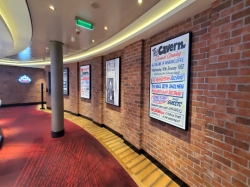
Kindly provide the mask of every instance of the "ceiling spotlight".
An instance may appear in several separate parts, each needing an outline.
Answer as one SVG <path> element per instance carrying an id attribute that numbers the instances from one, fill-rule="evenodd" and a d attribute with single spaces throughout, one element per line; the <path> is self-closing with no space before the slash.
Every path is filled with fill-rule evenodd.
<path id="1" fill-rule="evenodd" d="M 93 44 L 95 41 L 96 40 L 92 40 Z"/>
<path id="2" fill-rule="evenodd" d="M 76 29 L 76 34 L 80 34 L 81 31 L 78 29 Z"/>
<path id="3" fill-rule="evenodd" d="M 75 38 L 73 37 L 71 37 L 71 41 L 74 42 L 75 42 Z"/>
<path id="4" fill-rule="evenodd" d="M 142 0 L 138 0 L 138 3 L 141 4 L 142 2 Z"/>
<path id="5" fill-rule="evenodd" d="M 50 51 L 49 50 L 49 47 L 46 47 L 46 52 Z"/>
<path id="6" fill-rule="evenodd" d="M 105 26 L 104 29 L 107 30 L 109 29 Z"/>
<path id="7" fill-rule="evenodd" d="M 54 6 L 50 5 L 49 8 L 54 11 L 55 10 Z"/>

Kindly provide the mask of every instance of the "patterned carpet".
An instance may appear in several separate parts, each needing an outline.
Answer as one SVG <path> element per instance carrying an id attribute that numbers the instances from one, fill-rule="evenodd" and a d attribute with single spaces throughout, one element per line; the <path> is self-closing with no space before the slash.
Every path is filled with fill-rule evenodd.
<path id="1" fill-rule="evenodd" d="M 37 187 L 41 186 L 48 187 L 65 187 L 69 186 L 75 187 L 79 186 L 100 187 L 122 187 L 137 186 L 133 180 L 107 150 L 93 137 L 81 128 L 69 121 L 65 120 L 65 137 L 58 139 L 51 139 L 51 115 L 47 113 L 41 112 L 36 110 L 36 106 L 28 106 L 24 107 L 0 108 L 0 125 L 2 128 L 4 137 L 5 137 L 3 146 L 0 152 L 0 186 L 7 187 L 17 186 L 20 187 Z"/>

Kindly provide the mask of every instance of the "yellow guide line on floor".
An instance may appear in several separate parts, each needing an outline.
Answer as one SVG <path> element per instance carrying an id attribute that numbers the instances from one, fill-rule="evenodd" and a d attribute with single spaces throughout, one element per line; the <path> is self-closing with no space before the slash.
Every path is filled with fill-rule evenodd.
<path id="1" fill-rule="evenodd" d="M 122 139 L 108 130 L 100 127 L 96 125 L 92 122 L 79 116 L 79 117 L 65 112 L 64 115 L 65 119 L 69 120 L 82 128 L 88 132 L 98 140 L 116 159 L 132 178 L 136 182 L 139 187 L 178 187 L 180 186 L 176 183 L 148 159 L 142 154 L 138 154 L 132 149 L 124 143 L 123 139 Z M 50 112 L 50 110 L 42 110 L 45 112 Z"/>

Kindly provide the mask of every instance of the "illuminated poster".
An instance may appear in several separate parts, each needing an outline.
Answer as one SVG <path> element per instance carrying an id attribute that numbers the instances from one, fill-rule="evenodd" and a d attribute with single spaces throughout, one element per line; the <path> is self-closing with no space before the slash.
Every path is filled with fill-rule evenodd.
<path id="1" fill-rule="evenodd" d="M 120 89 L 120 58 L 116 58 L 108 61 L 106 61 L 106 103 L 108 103 L 114 105 L 119 106 L 120 102 L 119 103 Z"/>
<path id="2" fill-rule="evenodd" d="M 91 86 L 90 88 L 90 65 L 84 65 L 86 66 L 81 66 L 80 71 L 80 86 L 81 98 L 85 98 L 90 99 L 90 92 L 91 94 L 90 90 Z"/>
<path id="3" fill-rule="evenodd" d="M 164 42 L 151 47 L 150 89 L 150 103 L 149 116 L 164 122 L 182 129 L 187 130 L 188 111 L 189 89 L 190 46 L 191 40 L 191 33 L 187 33 L 185 34 Z"/>
<path id="4" fill-rule="evenodd" d="M 69 95 L 69 69 L 68 68 L 64 68 L 63 71 L 63 94 L 65 95 Z"/>

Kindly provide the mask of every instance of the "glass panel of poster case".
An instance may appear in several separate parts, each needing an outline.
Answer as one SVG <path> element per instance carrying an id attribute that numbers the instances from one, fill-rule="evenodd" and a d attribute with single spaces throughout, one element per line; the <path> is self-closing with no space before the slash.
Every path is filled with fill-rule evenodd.
<path id="1" fill-rule="evenodd" d="M 106 103 L 118 106 L 120 105 L 120 58 L 115 58 L 117 59 L 113 59 L 106 61 Z"/>
<path id="2" fill-rule="evenodd" d="M 91 97 L 91 69 L 90 65 L 85 65 L 80 67 L 80 90 L 81 98 L 83 98 L 90 99 Z"/>
<path id="3" fill-rule="evenodd" d="M 69 69 L 68 68 L 64 68 L 63 71 L 63 94 L 65 95 L 69 95 Z"/>
<path id="4" fill-rule="evenodd" d="M 187 33 L 151 47 L 150 79 L 150 91 L 149 116 L 156 119 L 187 131 L 188 118 L 189 98 L 189 81 L 191 42 L 191 32 Z"/>

